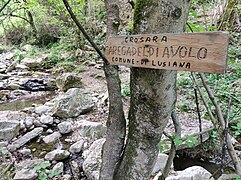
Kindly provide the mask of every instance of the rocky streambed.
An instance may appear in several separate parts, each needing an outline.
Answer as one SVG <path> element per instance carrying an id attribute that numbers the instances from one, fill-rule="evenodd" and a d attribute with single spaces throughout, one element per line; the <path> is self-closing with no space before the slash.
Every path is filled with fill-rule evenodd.
<path id="1" fill-rule="evenodd" d="M 0 173 L 2 178 L 19 180 L 44 179 L 98 179 L 101 160 L 101 149 L 104 142 L 106 128 L 105 123 L 108 111 L 108 98 L 103 72 L 101 63 L 88 63 L 86 66 L 87 71 L 81 74 L 65 73 L 57 76 L 51 73 L 51 70 L 43 70 L 41 66 L 48 56 L 43 55 L 33 59 L 25 58 L 19 64 L 15 59 L 15 52 L 5 52 L 0 55 Z M 172 171 L 172 175 L 168 179 L 177 179 L 197 177 L 200 179 L 207 179 L 212 176 L 208 171 L 199 166 L 194 166 L 182 171 Z M 189 122 L 181 120 L 183 133 L 183 137 L 187 134 L 193 135 L 198 134 L 198 124 L 192 121 Z M 163 168 L 168 156 L 160 153 L 153 169 L 153 176 L 156 180 Z M 206 135 L 204 140 L 208 139 L 208 134 L 213 128 L 212 124 L 208 121 L 203 121 L 203 130 Z M 125 68 L 121 68 L 121 72 L 122 81 L 128 82 L 129 69 Z M 171 133 L 173 128 L 170 122 L 166 130 Z M 184 143 L 181 148 L 187 148 Z"/>

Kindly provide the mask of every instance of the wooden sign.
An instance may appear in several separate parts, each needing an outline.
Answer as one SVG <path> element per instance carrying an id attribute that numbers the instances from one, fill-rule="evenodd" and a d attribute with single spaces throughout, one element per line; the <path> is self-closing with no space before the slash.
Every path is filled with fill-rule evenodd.
<path id="1" fill-rule="evenodd" d="M 227 60 L 228 32 L 206 32 L 204 33 L 193 33 L 171 34 L 148 34 L 128 36 L 110 36 L 106 44 L 105 55 L 109 63 L 117 65 L 125 65 L 134 67 L 149 68 L 172 70 L 179 70 L 200 72 L 219 73 L 224 73 L 226 68 Z"/>

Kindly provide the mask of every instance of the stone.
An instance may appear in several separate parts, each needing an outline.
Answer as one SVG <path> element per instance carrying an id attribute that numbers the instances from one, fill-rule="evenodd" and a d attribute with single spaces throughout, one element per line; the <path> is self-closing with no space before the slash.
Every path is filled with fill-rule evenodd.
<path id="1" fill-rule="evenodd" d="M 73 89 L 69 89 L 63 96 L 59 97 L 53 108 L 53 114 L 61 118 L 73 118 L 77 117 L 82 114 L 90 112 L 93 108 L 94 104 L 93 104 L 91 96 L 83 90 L 81 89 L 75 88 L 71 88 Z"/>
<path id="2" fill-rule="evenodd" d="M 10 76 L 6 74 L 0 74 L 0 80 L 8 79 Z"/>
<path id="3" fill-rule="evenodd" d="M 13 111 L 1 111 L 0 116 L 0 140 L 4 140 L 9 141 L 11 140 L 18 135 L 20 128 L 20 121 L 25 119 L 26 118 L 26 114 L 21 112 Z"/>
<path id="4" fill-rule="evenodd" d="M 53 124 L 54 120 L 53 121 L 54 118 L 53 117 L 49 115 L 45 115 L 43 114 L 40 119 L 40 122 L 43 124 L 49 125 Z"/>
<path id="5" fill-rule="evenodd" d="M 11 83 L 7 85 L 6 88 L 6 89 L 11 90 L 16 90 L 20 89 L 20 85 L 15 83 L 9 82 Z"/>
<path id="6" fill-rule="evenodd" d="M 64 163 L 62 162 L 60 162 L 55 165 L 54 166 L 52 169 L 54 172 L 63 172 L 64 168 Z"/>
<path id="7" fill-rule="evenodd" d="M 85 174 L 89 180 L 94 180 L 99 179 L 99 175 L 101 166 L 101 153 L 103 145 L 105 141 L 104 137 L 103 139 L 95 140 L 88 150 L 83 153 L 84 155 L 84 157 L 83 170 Z"/>
<path id="8" fill-rule="evenodd" d="M 69 152 L 66 150 L 62 150 L 56 149 L 58 150 L 54 150 L 46 154 L 44 158 L 47 160 L 52 161 L 54 160 L 59 161 L 63 160 L 69 157 L 70 156 L 70 152 Z"/>
<path id="9" fill-rule="evenodd" d="M 71 180 L 72 179 L 71 175 L 67 174 L 64 174 L 63 176 L 63 180 Z"/>
<path id="10" fill-rule="evenodd" d="M 27 128 L 29 128 L 33 126 L 34 122 L 34 118 L 32 117 L 26 117 L 25 122 L 26 129 Z"/>
<path id="11" fill-rule="evenodd" d="M 38 57 L 33 59 L 31 58 L 23 58 L 25 59 L 21 60 L 21 64 L 23 64 L 27 66 L 31 69 L 38 69 L 42 67 L 42 63 L 43 63 L 45 59 L 42 57 Z"/>
<path id="12" fill-rule="evenodd" d="M 62 135 L 58 132 L 55 132 L 51 134 L 44 137 L 43 139 L 44 143 L 49 144 L 56 142 L 61 136 Z"/>
<path id="13" fill-rule="evenodd" d="M 25 149 L 23 149 L 19 151 L 23 156 L 24 157 L 30 157 L 31 155 L 31 149 L 23 148 Z"/>
<path id="14" fill-rule="evenodd" d="M 44 105 L 39 105 L 41 106 L 37 106 L 35 109 L 35 113 L 39 114 L 40 115 L 45 114 L 49 112 L 51 112 L 52 108 L 52 107 Z"/>
<path id="15" fill-rule="evenodd" d="M 69 150 L 72 154 L 76 154 L 81 152 L 83 149 L 84 144 L 84 140 L 79 140 L 81 141 L 78 141 L 70 146 Z"/>
<path id="16" fill-rule="evenodd" d="M 0 120 L 0 140 L 9 141 L 10 141 L 15 137 L 18 135 L 20 128 L 20 122 L 15 120 L 16 121 L 12 120 L 13 121 Z"/>
<path id="17" fill-rule="evenodd" d="M 157 158 L 156 162 L 152 171 L 152 175 L 153 175 L 159 172 L 159 171 L 163 172 L 164 169 L 167 162 L 169 156 L 165 154 L 161 153 L 159 153 Z M 173 168 L 173 165 L 170 167 Z"/>
<path id="18" fill-rule="evenodd" d="M 7 67 L 5 63 L 0 62 L 0 73 L 4 73 L 6 71 Z"/>
<path id="19" fill-rule="evenodd" d="M 43 132 L 43 128 L 41 127 L 37 128 L 36 128 L 29 132 L 24 135 L 10 144 L 8 147 L 8 148 L 10 151 L 14 151 L 22 146 L 34 138 L 38 136 Z"/>
<path id="20" fill-rule="evenodd" d="M 23 169 L 21 170 L 16 172 L 16 173 L 13 179 L 16 180 L 35 180 L 38 176 L 36 170 L 27 169 Z"/>
<path id="21" fill-rule="evenodd" d="M 64 122 L 63 122 L 59 124 L 58 125 L 58 129 L 61 134 L 66 134 L 71 132 L 73 127 L 72 123 L 67 121 L 66 121 Z"/>
<path id="22" fill-rule="evenodd" d="M 84 137 L 100 138 L 103 137 L 106 132 L 106 126 L 100 122 L 93 122 L 85 120 L 79 120 L 81 121 L 77 121 L 74 126 L 78 132 L 78 133 Z"/>
<path id="23" fill-rule="evenodd" d="M 83 83 L 82 82 L 82 78 L 79 76 L 73 73 L 65 73 L 63 74 L 56 79 L 56 84 L 59 89 L 64 92 L 65 92 L 71 88 L 81 88 Z"/>
<path id="24" fill-rule="evenodd" d="M 167 180 L 214 180 L 214 177 L 213 179 L 212 174 L 202 167 L 200 166 L 194 166 L 190 167 L 182 171 L 177 171 L 177 176 L 170 176 L 165 179 Z"/>
<path id="25" fill-rule="evenodd" d="M 29 67 L 23 64 L 16 64 L 15 69 L 19 71 L 25 71 L 29 70 Z"/>
<path id="26" fill-rule="evenodd" d="M 29 159 L 23 160 L 19 162 L 15 162 L 14 166 L 16 169 L 16 170 L 20 171 L 22 169 L 32 169 L 36 166 L 37 166 L 43 162 L 45 161 L 42 159 L 34 158 L 36 159 Z"/>

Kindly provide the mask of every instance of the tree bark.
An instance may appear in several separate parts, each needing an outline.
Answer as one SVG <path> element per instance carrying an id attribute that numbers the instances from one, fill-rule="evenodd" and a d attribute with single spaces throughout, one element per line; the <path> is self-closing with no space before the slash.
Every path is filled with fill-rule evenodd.
<path id="1" fill-rule="evenodd" d="M 115 169 L 118 168 L 118 163 L 120 159 L 123 150 L 126 131 L 126 123 L 124 115 L 122 99 L 121 94 L 121 82 L 119 78 L 118 71 L 118 66 L 114 66 L 110 65 L 106 62 L 104 62 L 104 67 L 107 84 L 109 96 L 109 114 L 107 122 L 107 129 L 106 140 L 103 147 L 102 152 L 102 163 L 100 175 L 100 180 L 112 180 Z M 107 36 L 113 35 L 117 35 L 120 20 L 119 17 L 119 11 L 118 0 L 105 0 L 105 2 L 107 13 Z"/>
<path id="2" fill-rule="evenodd" d="M 131 98 L 129 114 L 129 129 L 126 147 L 120 167 L 114 178 L 118 180 L 146 180 L 149 178 L 158 154 L 159 149 L 158 145 L 163 131 L 171 114 L 172 109 L 174 109 L 176 98 L 176 71 L 157 70 L 137 68 L 131 68 L 131 81 L 130 85 L 131 91 Z M 164 0 L 160 1 L 152 0 L 137 0 L 136 2 L 134 16 L 134 31 L 136 34 L 157 33 L 175 33 L 184 31 L 188 13 L 188 9 L 190 1 L 186 0 Z"/>

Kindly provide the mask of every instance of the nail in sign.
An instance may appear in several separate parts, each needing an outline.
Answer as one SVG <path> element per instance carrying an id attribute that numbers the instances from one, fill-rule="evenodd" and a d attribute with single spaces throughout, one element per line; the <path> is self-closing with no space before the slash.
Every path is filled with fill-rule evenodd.
<path id="1" fill-rule="evenodd" d="M 220 73 L 224 73 L 226 68 L 227 62 L 228 32 L 206 32 L 204 33 L 193 33 L 171 34 L 148 34 L 128 36 L 112 36 L 108 38 L 105 50 L 105 55 L 110 64 L 117 65 L 125 65 L 135 67 L 148 68 L 172 70 L 178 70 L 198 72 Z"/>

